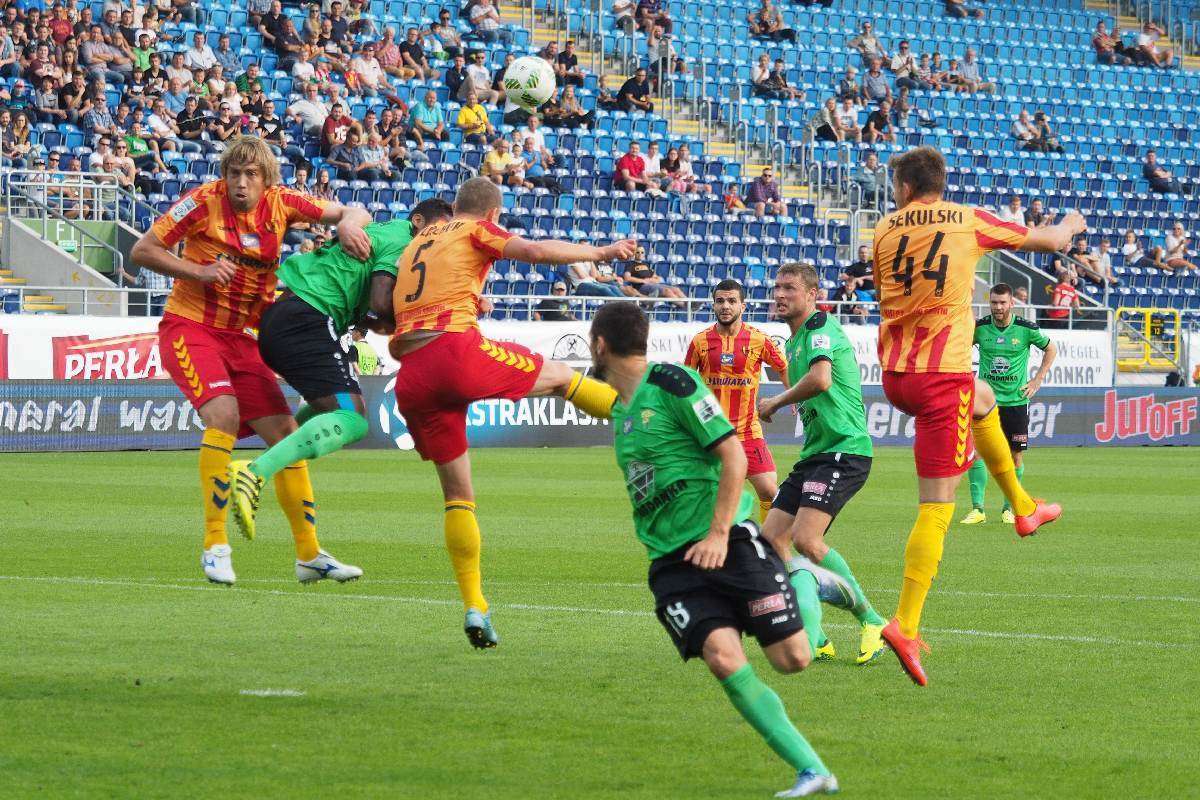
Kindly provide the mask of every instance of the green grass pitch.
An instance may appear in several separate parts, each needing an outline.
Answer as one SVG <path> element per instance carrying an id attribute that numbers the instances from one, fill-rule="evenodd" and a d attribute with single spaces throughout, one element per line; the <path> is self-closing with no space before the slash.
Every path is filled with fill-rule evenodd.
<path id="1" fill-rule="evenodd" d="M 441 507 L 432 470 L 410 453 L 363 451 L 338 454 L 313 465 L 323 546 L 367 571 L 358 584 L 301 587 L 293 580 L 291 538 L 268 488 L 256 543 L 233 542 L 238 586 L 213 587 L 202 580 L 194 452 L 0 456 L 4 476 L 0 580 L 0 795 L 7 797 L 294 797 L 467 798 L 768 798 L 794 777 L 737 715 L 699 662 L 682 665 L 650 611 L 645 554 L 634 538 L 622 486 L 609 450 L 482 450 L 474 452 L 486 584 L 503 642 L 495 652 L 471 652 L 461 631 L 461 609 L 442 544 Z M 913 687 L 889 653 L 868 669 L 852 666 L 858 636 L 843 611 L 826 609 L 839 660 L 790 677 L 774 675 L 749 639 L 753 662 L 839 777 L 846 797 L 901 798 L 1196 797 L 1200 669 L 1197 453 L 1188 449 L 1034 449 L 1026 478 L 1032 492 L 1064 502 L 1066 518 L 1026 542 L 999 522 L 999 491 L 990 487 L 988 525 L 952 528 L 925 618 L 930 687 Z M 830 532 L 882 614 L 893 612 L 916 488 L 908 451 L 882 450 L 870 481 Z M 796 448 L 776 448 L 781 466 L 795 457 Z M 242 692 L 271 689 L 293 696 L 253 696 Z M 966 509 L 965 480 L 956 517 Z"/>

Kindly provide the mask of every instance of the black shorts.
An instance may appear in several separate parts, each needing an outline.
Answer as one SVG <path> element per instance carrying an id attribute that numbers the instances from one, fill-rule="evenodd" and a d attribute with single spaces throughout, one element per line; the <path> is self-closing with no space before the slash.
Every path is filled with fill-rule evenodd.
<path id="1" fill-rule="evenodd" d="M 361 389 L 351 369 L 350 357 L 343 349 L 333 320 L 296 296 L 289 293 L 264 311 L 259 327 L 258 349 L 266 365 L 280 375 L 308 401 L 341 393 L 361 394 Z"/>
<path id="2" fill-rule="evenodd" d="M 704 642 L 712 631 L 726 626 L 754 636 L 763 648 L 803 630 L 787 569 L 772 547 L 759 539 L 757 525 L 748 521 L 731 529 L 728 551 L 724 567 L 707 572 L 685 561 L 684 555 L 693 542 L 651 562 L 648 581 L 656 602 L 656 613 L 684 660 L 701 655 Z"/>
<path id="3" fill-rule="evenodd" d="M 1001 427 L 1008 441 L 1011 450 L 1015 452 L 1028 450 L 1029 408 L 1028 404 L 1013 406 L 998 406 Z"/>
<path id="4" fill-rule="evenodd" d="M 780 486 L 772 506 L 794 516 L 801 507 L 814 508 L 825 512 L 835 518 L 841 510 L 866 482 L 870 472 L 872 461 L 870 457 L 852 454 L 827 452 L 817 454 L 796 463 L 789 475 Z"/>

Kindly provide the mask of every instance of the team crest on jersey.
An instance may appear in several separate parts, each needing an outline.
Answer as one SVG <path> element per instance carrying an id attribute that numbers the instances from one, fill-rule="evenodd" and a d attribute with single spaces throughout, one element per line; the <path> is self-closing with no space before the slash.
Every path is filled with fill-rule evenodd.
<path id="1" fill-rule="evenodd" d="M 1011 339 L 1011 344 L 1014 345 L 1018 345 L 1019 343 L 1018 339 L 1014 337 L 1014 338 Z"/>
<path id="2" fill-rule="evenodd" d="M 259 237 L 255 234 L 246 233 L 240 235 L 241 246 L 247 249 L 258 248 L 260 245 Z"/>
<path id="3" fill-rule="evenodd" d="M 1004 344 L 1005 340 L 1005 337 L 1001 336 L 996 338 L 996 344 Z"/>
<path id="4" fill-rule="evenodd" d="M 732 366 L 734 363 L 735 357 L 733 353 L 722 353 L 720 357 L 720 362 L 722 366 Z"/>
<path id="5" fill-rule="evenodd" d="M 176 223 L 180 222 L 190 213 L 198 207 L 198 205 L 194 198 L 189 196 L 180 201 L 175 207 L 170 210 L 169 215 Z"/>
<path id="6" fill-rule="evenodd" d="M 622 433 L 626 435 L 631 433 L 634 424 L 632 418 L 626 418 L 623 423 L 622 428 Z"/>
<path id="7" fill-rule="evenodd" d="M 997 356 L 992 359 L 989 374 L 993 376 L 1004 376 L 1010 370 L 1011 365 L 1008 359 L 1001 356 Z"/>
<path id="8" fill-rule="evenodd" d="M 635 505 L 641 505 L 653 496 L 655 481 L 655 468 L 652 464 L 636 461 L 630 461 L 626 468 L 626 476 L 627 488 Z"/>
<path id="9" fill-rule="evenodd" d="M 641 413 L 641 421 L 643 428 L 647 428 L 649 425 L 651 420 L 655 415 L 655 411 L 648 409 L 644 409 Z"/>
<path id="10" fill-rule="evenodd" d="M 813 336 L 810 341 L 812 349 L 829 349 L 831 346 L 831 338 L 827 335 L 819 334 Z"/>
<path id="11" fill-rule="evenodd" d="M 706 423 L 718 416 L 721 412 L 721 409 L 715 398 L 710 395 L 706 395 L 695 402 L 692 407 L 698 418 L 701 423 Z"/>

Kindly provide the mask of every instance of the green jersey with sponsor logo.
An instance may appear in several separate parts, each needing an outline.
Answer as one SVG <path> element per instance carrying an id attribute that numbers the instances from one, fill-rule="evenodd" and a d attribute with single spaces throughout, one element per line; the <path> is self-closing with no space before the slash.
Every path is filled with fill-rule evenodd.
<path id="1" fill-rule="evenodd" d="M 1051 341 L 1034 322 L 1014 316 L 1006 327 L 998 327 L 990 315 L 977 320 L 974 335 L 974 343 L 980 349 L 979 376 L 989 384 L 995 393 L 998 406 L 1018 406 L 1028 404 L 1028 399 L 1022 396 L 1021 389 L 1028 381 L 1028 362 L 1030 347 L 1034 346 L 1044 351 Z"/>
<path id="2" fill-rule="evenodd" d="M 371 274 L 381 272 L 396 276 L 398 259 L 413 237 L 411 223 L 404 218 L 387 222 L 369 224 L 364 229 L 371 241 L 371 255 L 365 262 L 348 255 L 336 240 L 332 240 L 313 252 L 294 254 L 284 261 L 277 273 L 281 282 L 304 301 L 333 320 L 339 334 L 343 333 L 368 310 Z"/>
<path id="3" fill-rule="evenodd" d="M 624 475 L 633 513 L 636 535 L 646 547 L 652 560 L 706 536 L 712 521 L 720 475 L 720 461 L 710 450 L 735 430 L 697 371 L 675 364 L 652 364 L 627 406 L 618 399 L 612 411 L 616 460 Z M 744 490 L 733 521 L 738 523 L 750 519 L 756 504 L 749 493 Z"/>
<path id="4" fill-rule="evenodd" d="M 817 311 L 810 315 L 786 344 L 789 384 L 793 385 L 803 378 L 813 363 L 823 359 L 831 363 L 832 383 L 827 390 L 800 404 L 800 414 L 804 429 L 805 442 L 799 459 L 803 460 L 820 453 L 843 453 L 873 457 L 873 446 L 866 427 L 866 417 L 861 388 L 861 377 L 853 346 L 838 321 L 826 312 Z"/>

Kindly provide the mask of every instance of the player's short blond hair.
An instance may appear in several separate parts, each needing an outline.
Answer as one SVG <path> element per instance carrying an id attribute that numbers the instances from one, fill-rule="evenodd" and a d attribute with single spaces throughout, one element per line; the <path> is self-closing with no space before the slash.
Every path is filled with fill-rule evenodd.
<path id="1" fill-rule="evenodd" d="M 485 217 L 493 210 L 502 207 L 502 197 L 500 187 L 487 177 L 474 177 L 464 182 L 458 189 L 454 203 L 454 213 L 481 217 Z"/>
<path id="2" fill-rule="evenodd" d="M 281 175 L 279 165 L 274 154 L 260 137 L 240 135 L 231 140 L 221 157 L 220 168 L 222 178 L 226 178 L 230 167 L 257 166 L 262 174 L 265 187 L 270 187 L 281 183 Z"/>
<path id="3" fill-rule="evenodd" d="M 777 279 L 786 275 L 797 277 L 804 285 L 808 289 L 816 289 L 820 287 L 820 279 L 817 270 L 811 265 L 798 262 L 792 262 L 781 265 L 778 269 L 776 275 Z"/>

